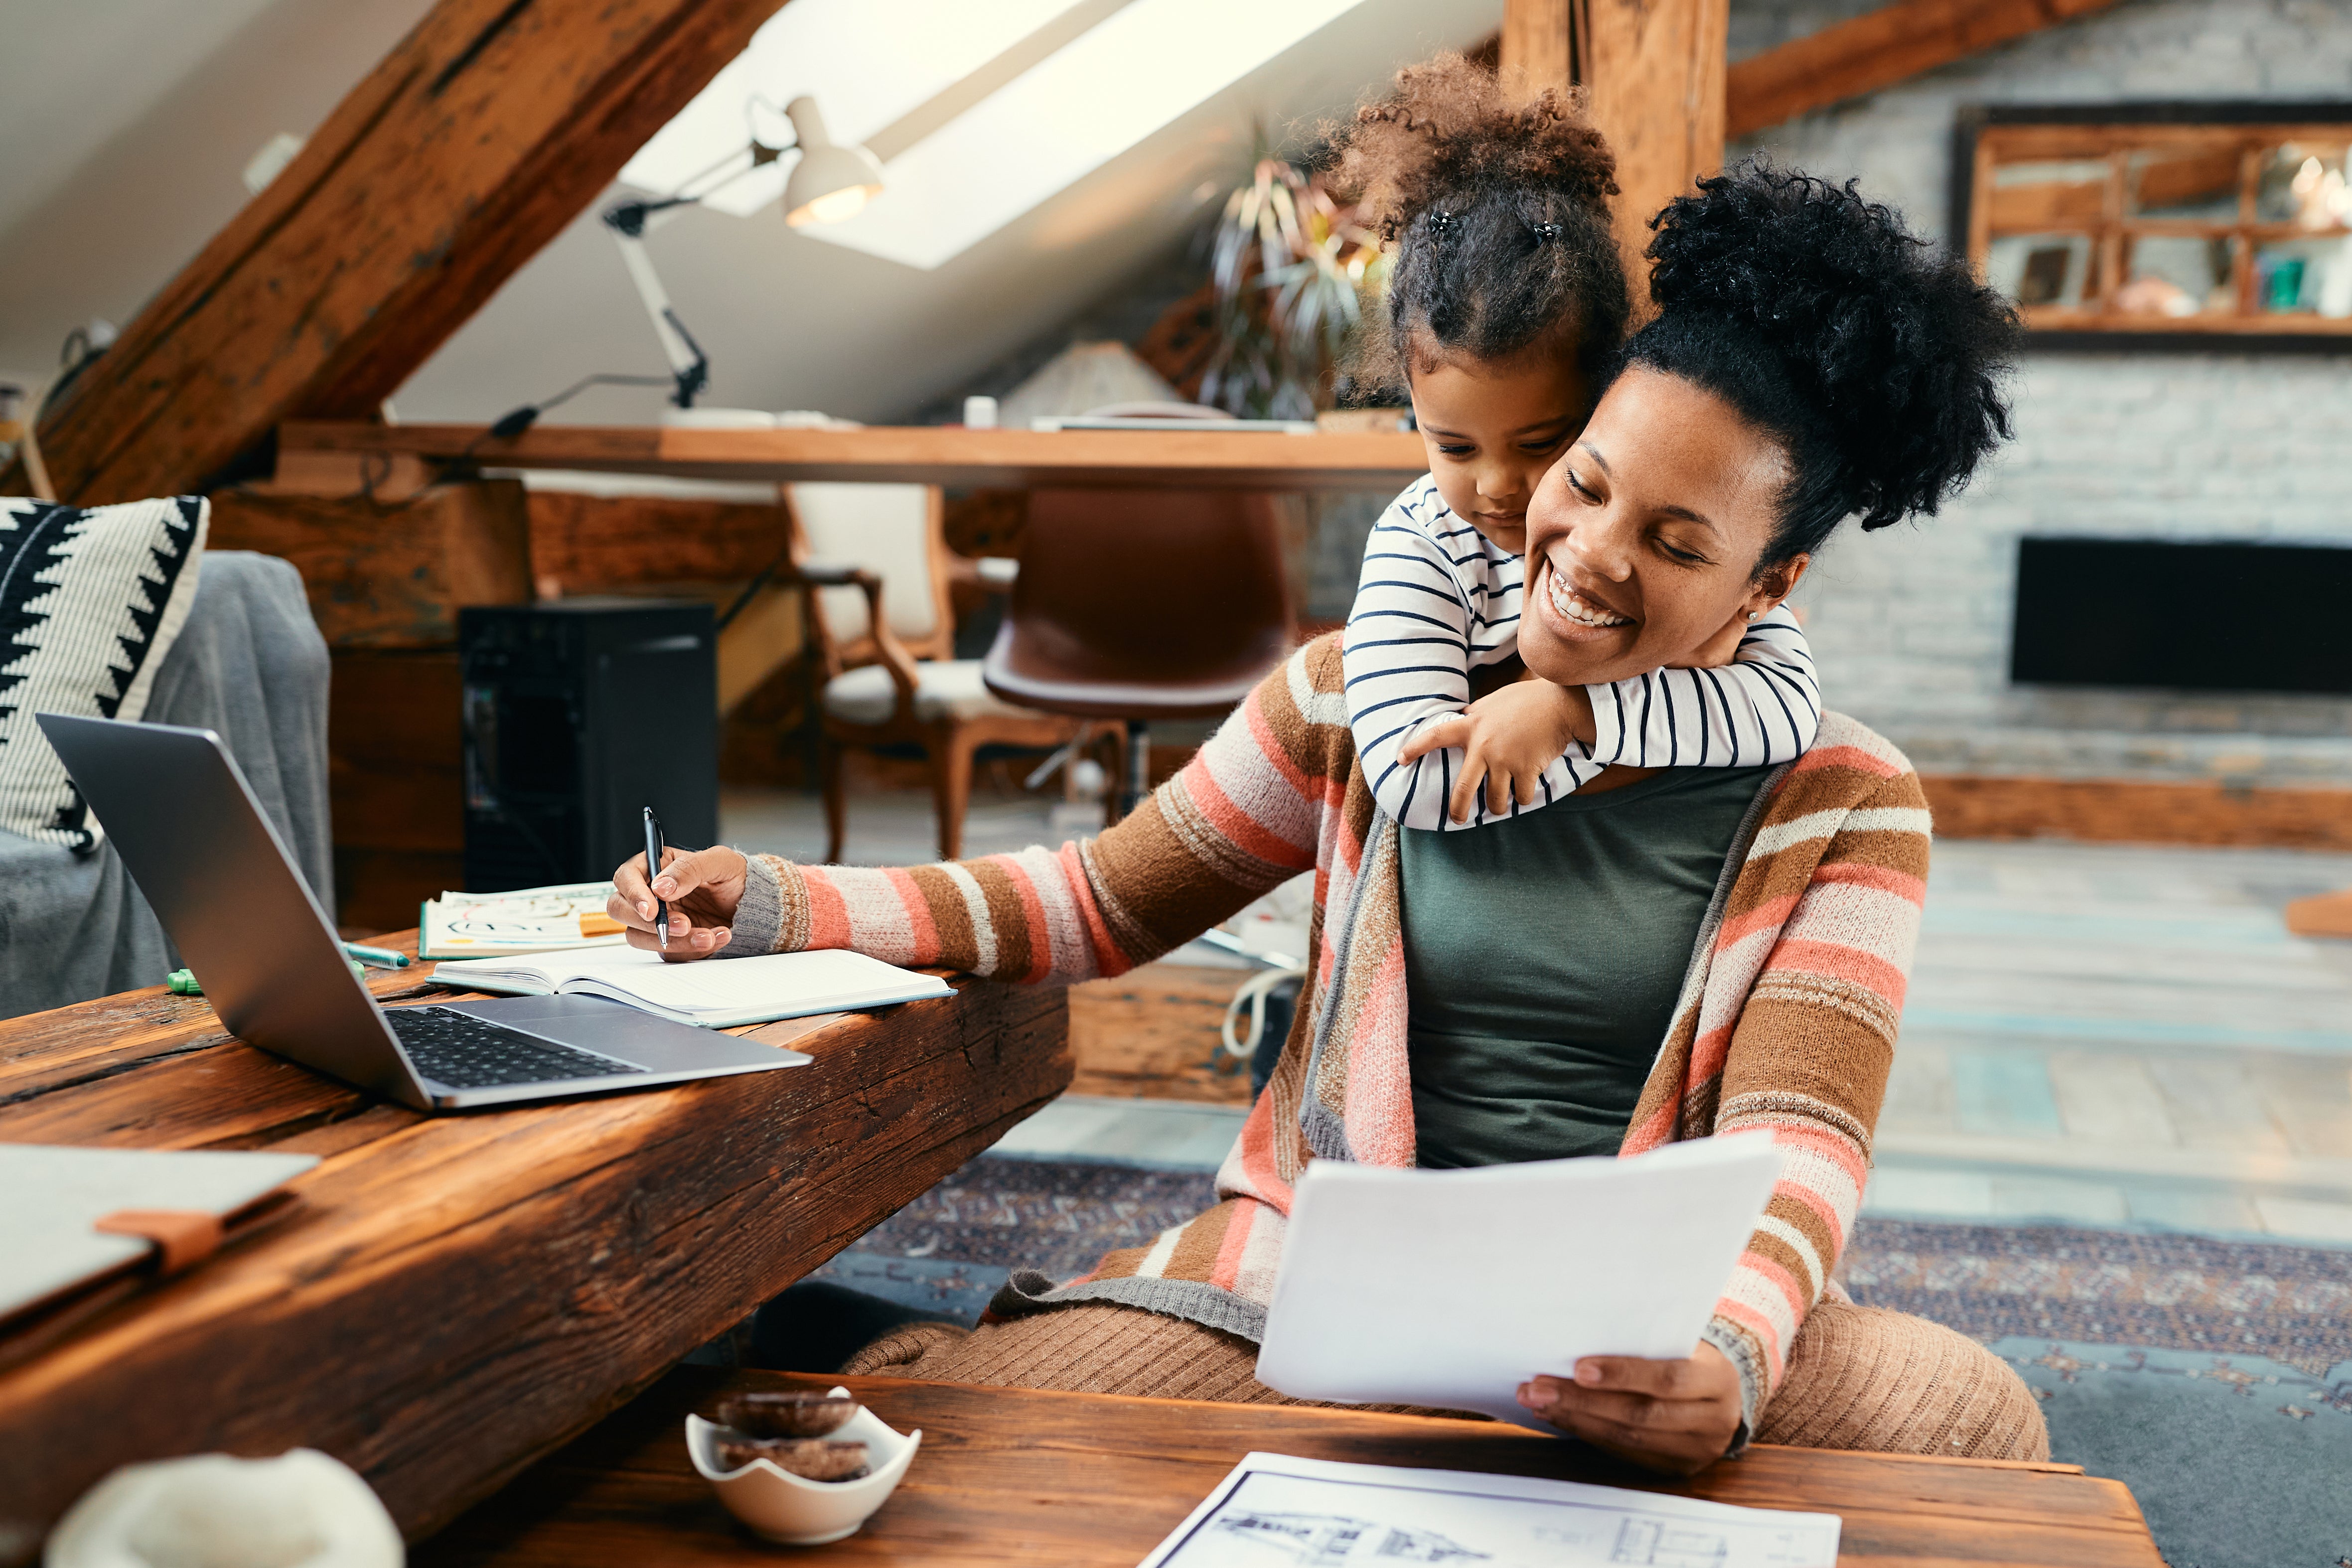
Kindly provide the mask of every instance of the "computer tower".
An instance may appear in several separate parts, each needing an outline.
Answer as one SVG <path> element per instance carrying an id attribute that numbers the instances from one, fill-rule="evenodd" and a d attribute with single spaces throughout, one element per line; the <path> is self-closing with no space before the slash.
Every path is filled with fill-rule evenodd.
<path id="1" fill-rule="evenodd" d="M 617 598 L 583 598 L 527 606 L 465 608 L 458 617 L 464 716 L 466 891 L 479 893 L 603 878 L 643 847 L 642 808 L 653 807 L 671 844 L 700 848 L 716 841 L 718 803 L 715 631 L 710 606 L 700 602 Z"/>

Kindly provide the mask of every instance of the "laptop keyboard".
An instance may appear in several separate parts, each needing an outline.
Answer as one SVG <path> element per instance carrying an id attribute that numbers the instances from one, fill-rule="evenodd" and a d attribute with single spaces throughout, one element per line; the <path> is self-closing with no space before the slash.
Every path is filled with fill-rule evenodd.
<path id="1" fill-rule="evenodd" d="M 515 1030 L 439 1007 L 426 1006 L 386 1009 L 385 1016 L 418 1072 L 438 1083 L 457 1089 L 562 1082 L 646 1072 L 643 1067 L 539 1039 Z"/>

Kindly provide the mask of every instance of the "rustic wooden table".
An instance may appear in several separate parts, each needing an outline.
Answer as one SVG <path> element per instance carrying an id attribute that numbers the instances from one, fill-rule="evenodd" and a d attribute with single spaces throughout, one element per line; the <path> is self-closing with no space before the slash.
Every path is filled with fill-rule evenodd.
<path id="1" fill-rule="evenodd" d="M 1407 432 L 1230 433 L 1180 430 L 1099 431 L 971 430 L 946 426 L 759 430 L 705 430 L 642 426 L 540 426 L 504 441 L 491 437 L 484 426 L 291 421 L 279 428 L 279 459 L 313 454 L 408 455 L 490 467 L 592 470 L 734 480 L 889 482 L 1003 488 L 1173 486 L 1297 492 L 1369 490 L 1391 493 L 1427 470 L 1422 438 Z"/>
<path id="2" fill-rule="evenodd" d="M 209 1449 L 266 1455 L 303 1444 L 334 1454 L 365 1476 L 412 1538 L 436 1528 L 625 1402 L 649 1381 L 935 1183 L 1064 1089 L 1071 1078 L 1063 991 L 959 980 L 954 998 L 742 1031 L 809 1052 L 814 1066 L 528 1107 L 427 1117 L 352 1089 L 226 1037 L 204 1000 L 150 988 L 0 1023 L 0 1141 L 308 1152 L 325 1157 L 293 1186 L 300 1201 L 287 1217 L 189 1272 L 71 1322 L 0 1337 L 0 1565 L 31 1562 L 47 1528 L 81 1491 L 118 1464 Z M 422 984 L 422 968 L 370 973 L 384 1000 L 454 995 Z"/>
<path id="3" fill-rule="evenodd" d="M 1688 1482 L 1671 1482 L 1617 1463 L 1591 1449 L 1487 1423 L 1339 1411 L 1031 1392 L 877 1378 L 830 1378 L 700 1369 L 676 1370 L 630 1406 L 414 1551 L 413 1568 L 625 1568 L 775 1563 L 780 1552 L 737 1527 L 687 1459 L 681 1421 L 730 1388 L 848 1385 L 894 1428 L 923 1430 L 923 1447 L 898 1489 L 857 1536 L 822 1550 L 825 1562 L 951 1565 L 1060 1564 L 1132 1568 L 1251 1450 L 1355 1462 L 1548 1477 L 1672 1492 L 1745 1506 L 1833 1512 L 1843 1519 L 1840 1564 L 1965 1563 L 1979 1568 L 2164 1568 L 2137 1505 L 2126 1487 L 2063 1465 L 1935 1459 L 1760 1447 Z"/>

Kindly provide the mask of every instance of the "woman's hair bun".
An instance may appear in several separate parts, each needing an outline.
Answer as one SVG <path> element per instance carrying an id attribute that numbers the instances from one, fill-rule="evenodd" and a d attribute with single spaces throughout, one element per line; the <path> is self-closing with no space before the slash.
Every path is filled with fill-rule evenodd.
<path id="1" fill-rule="evenodd" d="M 2020 330 L 2012 309 L 1966 266 L 1908 232 L 1899 214 L 1843 187 L 1757 159 L 1699 183 L 1699 194 L 1675 199 L 1653 223 L 1651 292 L 1662 314 L 1628 346 L 1628 359 L 1693 377 L 1789 444 L 1799 470 L 1788 510 L 1831 517 L 1790 517 L 1790 553 L 1813 548 L 1845 516 L 1859 513 L 1866 530 L 1938 509 L 2011 429 L 2003 385 Z"/>

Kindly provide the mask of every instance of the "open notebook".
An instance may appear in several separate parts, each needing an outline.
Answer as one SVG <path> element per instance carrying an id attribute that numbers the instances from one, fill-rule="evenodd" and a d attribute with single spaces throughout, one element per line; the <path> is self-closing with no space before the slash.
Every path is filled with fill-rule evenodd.
<path id="1" fill-rule="evenodd" d="M 667 965 L 656 954 L 625 946 L 439 963 L 431 979 L 437 985 L 526 995 L 568 994 L 604 997 L 678 1022 L 719 1029 L 833 1011 L 865 1009 L 952 994 L 946 981 L 846 950 L 822 950 Z"/>

